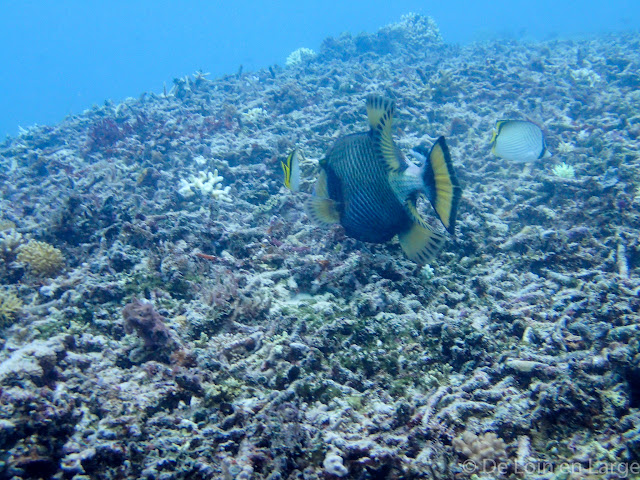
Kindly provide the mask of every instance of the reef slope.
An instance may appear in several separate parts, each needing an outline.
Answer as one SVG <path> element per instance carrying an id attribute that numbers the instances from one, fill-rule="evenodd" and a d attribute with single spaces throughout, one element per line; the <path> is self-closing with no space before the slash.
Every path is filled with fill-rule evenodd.
<path id="1" fill-rule="evenodd" d="M 201 73 L 177 80 L 166 92 L 96 107 L 53 126 L 35 127 L 0 145 L 0 280 L 0 478 L 193 479 L 469 478 L 488 469 L 487 478 L 560 479 L 559 466 L 609 468 L 597 478 L 624 478 L 614 469 L 640 462 L 640 157 L 640 36 L 635 34 L 533 43 L 496 41 L 460 47 L 444 44 L 432 20 L 411 14 L 375 33 L 326 39 L 317 55 L 298 55 L 289 65 L 212 79 Z M 404 151 L 445 134 L 464 190 L 456 238 L 430 266 L 422 268 L 405 259 L 398 244 L 368 245 L 345 237 L 341 228 L 316 228 L 301 207 L 311 188 L 318 159 L 338 136 L 366 129 L 363 98 L 374 92 L 396 98 L 398 111 L 393 134 Z M 527 118 L 543 126 L 553 157 L 533 164 L 512 164 L 491 156 L 488 142 L 496 119 Z M 292 194 L 283 188 L 279 160 L 298 144 L 306 153 L 301 194 Z"/>

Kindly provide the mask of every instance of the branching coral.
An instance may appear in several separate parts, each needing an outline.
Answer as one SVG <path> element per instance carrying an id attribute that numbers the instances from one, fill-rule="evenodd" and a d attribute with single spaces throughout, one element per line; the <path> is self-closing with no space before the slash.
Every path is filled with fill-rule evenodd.
<path id="1" fill-rule="evenodd" d="M 200 171 L 198 177 L 191 175 L 189 181 L 182 179 L 179 191 L 184 197 L 192 197 L 197 189 L 204 194 L 210 195 L 219 200 L 226 202 L 231 202 L 232 200 L 229 195 L 230 187 L 228 186 L 223 188 L 221 183 L 224 178 L 218 174 L 218 170 L 216 168 L 213 173 L 209 172 Z"/>
<path id="2" fill-rule="evenodd" d="M 14 293 L 7 291 L 0 291 L 0 328 L 8 326 L 12 323 L 16 315 L 22 309 L 22 302 Z"/>
<path id="3" fill-rule="evenodd" d="M 17 260 L 22 263 L 26 264 L 31 272 L 39 276 L 51 276 L 58 272 L 63 267 L 64 259 L 61 251 L 55 247 L 45 242 L 33 240 L 19 247 L 18 251 Z"/>
<path id="4" fill-rule="evenodd" d="M 7 256 L 14 256 L 18 246 L 22 243 L 23 239 L 22 235 L 14 228 L 10 228 L 2 231 L 0 231 L 0 254 Z"/>

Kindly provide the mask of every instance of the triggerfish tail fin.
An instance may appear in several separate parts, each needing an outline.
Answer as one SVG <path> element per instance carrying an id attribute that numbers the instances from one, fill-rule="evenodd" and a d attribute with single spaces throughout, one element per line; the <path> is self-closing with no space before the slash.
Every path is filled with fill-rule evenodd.
<path id="1" fill-rule="evenodd" d="M 306 203 L 306 210 L 308 215 L 316 224 L 323 225 L 330 225 L 340 222 L 340 215 L 337 202 L 329 198 L 327 180 L 327 176 L 324 170 L 321 170 L 317 183 L 315 193 Z"/>
<path id="2" fill-rule="evenodd" d="M 294 192 L 299 191 L 300 183 L 300 162 L 303 157 L 302 151 L 295 149 L 289 154 L 285 160 L 280 160 L 284 175 L 284 183 L 287 188 Z"/>
<path id="3" fill-rule="evenodd" d="M 428 154 L 423 169 L 422 176 L 428 198 L 445 228 L 451 235 L 455 235 L 455 227 L 457 211 L 462 191 L 454 171 L 449 151 L 443 136 L 440 136 Z"/>
<path id="4" fill-rule="evenodd" d="M 445 242 L 444 236 L 434 231 L 426 225 L 416 222 L 414 222 L 410 229 L 399 234 L 398 237 L 402 248 L 407 257 L 419 264 L 425 264 L 432 260 L 435 256 L 442 248 Z"/>
<path id="5" fill-rule="evenodd" d="M 366 104 L 367 112 L 370 125 L 375 137 L 378 153 L 390 172 L 397 172 L 401 166 L 396 153 L 396 148 L 392 136 L 392 123 L 395 110 L 395 105 L 393 101 L 377 95 L 368 95 Z"/>

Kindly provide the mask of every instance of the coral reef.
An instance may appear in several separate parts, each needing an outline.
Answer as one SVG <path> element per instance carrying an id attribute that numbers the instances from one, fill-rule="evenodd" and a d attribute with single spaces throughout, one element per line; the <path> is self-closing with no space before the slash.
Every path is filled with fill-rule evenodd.
<path id="1" fill-rule="evenodd" d="M 640 171 L 640 36 L 633 34 L 531 43 L 497 41 L 458 46 L 446 44 L 432 19 L 410 14 L 376 32 L 327 38 L 311 61 L 212 78 L 201 72 L 175 80 L 170 89 L 93 107 L 56 125 L 35 127 L 1 144 L 0 290 L 24 303 L 20 310 L 10 309 L 0 340 L 0 478 L 195 479 L 506 479 L 625 478 L 640 461 L 640 217 L 637 206 Z M 396 98 L 395 138 L 404 154 L 445 134 L 463 189 L 456 237 L 430 265 L 421 268 L 403 257 L 399 244 L 369 245 L 346 237 L 341 227 L 316 228 L 303 211 L 319 161 L 336 137 L 362 130 L 364 97 L 373 92 Z M 528 118 L 540 125 L 557 159 L 514 165 L 491 155 L 488 143 L 493 125 L 499 118 Z M 296 146 L 305 150 L 299 194 L 283 187 L 279 160 Z M 560 178 L 553 169 L 561 162 L 574 168 L 574 178 Z"/>

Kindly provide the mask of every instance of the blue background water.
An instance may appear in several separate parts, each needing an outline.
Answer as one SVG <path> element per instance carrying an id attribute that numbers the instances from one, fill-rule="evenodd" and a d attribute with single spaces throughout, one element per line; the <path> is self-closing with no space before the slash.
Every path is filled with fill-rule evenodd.
<path id="1" fill-rule="evenodd" d="M 354 34 L 363 31 L 373 32 L 382 26 L 399 20 L 403 13 L 414 12 L 432 16 L 436 21 L 446 42 L 459 43 L 492 38 L 545 39 L 579 34 L 636 30 L 640 27 L 640 0 L 583 1 L 534 0 L 450 1 L 375 0 L 365 1 L 266 1 L 252 0 L 216 1 L 30 1 L 10 2 L 6 0 L 0 4 L 0 66 L 0 140 L 18 133 L 18 126 L 58 123 L 65 115 L 77 113 L 107 99 L 119 100 L 148 91 L 162 92 L 163 83 L 170 87 L 173 79 L 201 69 L 215 76 L 236 72 L 241 64 L 246 71 L 277 63 L 283 65 L 289 52 L 303 46 L 317 50 L 324 38 L 348 31 Z"/>

